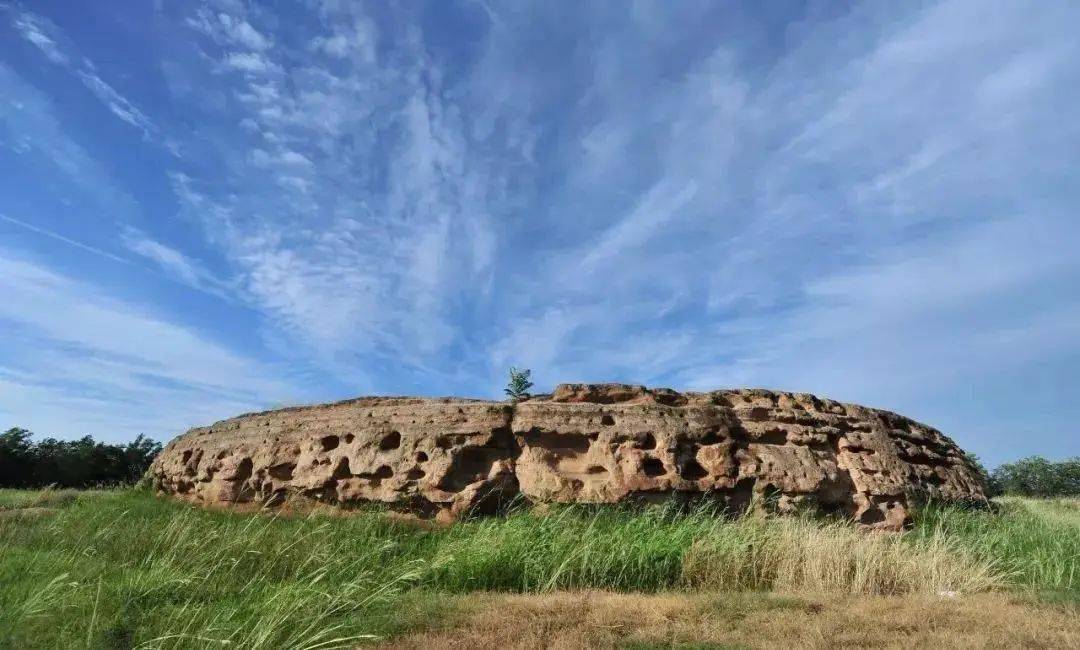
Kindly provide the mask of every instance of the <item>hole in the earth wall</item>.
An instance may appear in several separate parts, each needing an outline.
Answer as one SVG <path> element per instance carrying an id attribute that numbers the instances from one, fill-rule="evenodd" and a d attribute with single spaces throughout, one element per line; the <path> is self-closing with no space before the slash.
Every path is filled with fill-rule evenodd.
<path id="1" fill-rule="evenodd" d="M 635 445 L 638 449 L 647 450 L 651 450 L 656 448 L 657 442 L 654 435 L 651 433 L 646 432 L 638 435 Z"/>
<path id="2" fill-rule="evenodd" d="M 648 457 L 643 460 L 642 465 L 642 471 L 648 476 L 653 477 L 660 476 L 666 473 L 666 469 L 662 461 L 656 458 Z"/>
<path id="3" fill-rule="evenodd" d="M 399 448 L 401 443 L 401 435 L 398 431 L 393 431 L 384 437 L 379 444 L 379 450 L 386 451 L 393 450 Z"/>
<path id="4" fill-rule="evenodd" d="M 681 469 L 680 474 L 684 479 L 691 480 L 698 480 L 707 476 L 708 472 L 695 460 L 691 459 L 685 463 Z"/>
<path id="5" fill-rule="evenodd" d="M 332 474 L 332 478 L 339 480 L 348 478 L 352 476 L 350 465 L 348 459 L 343 457 L 339 461 Z"/>

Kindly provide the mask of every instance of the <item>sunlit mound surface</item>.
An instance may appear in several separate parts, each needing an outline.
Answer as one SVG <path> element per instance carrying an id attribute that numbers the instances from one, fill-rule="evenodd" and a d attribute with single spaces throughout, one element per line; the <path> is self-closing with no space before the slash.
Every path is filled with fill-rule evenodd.
<path id="1" fill-rule="evenodd" d="M 605 503 L 666 501 L 670 498 L 714 502 L 730 511 L 758 507 L 785 513 L 808 509 L 847 516 L 866 526 L 896 529 L 907 523 L 914 495 L 946 501 L 986 501 L 980 476 L 959 447 L 935 429 L 890 412 L 819 398 L 808 394 L 749 389 L 686 393 L 621 384 L 562 384 L 553 393 L 511 403 L 455 398 L 366 397 L 341 402 L 248 414 L 189 431 L 170 442 L 149 471 L 157 490 L 203 503 L 275 505 L 295 495 L 343 506 L 377 501 L 425 517 L 451 519 L 467 514 L 495 514 L 511 502 Z"/>

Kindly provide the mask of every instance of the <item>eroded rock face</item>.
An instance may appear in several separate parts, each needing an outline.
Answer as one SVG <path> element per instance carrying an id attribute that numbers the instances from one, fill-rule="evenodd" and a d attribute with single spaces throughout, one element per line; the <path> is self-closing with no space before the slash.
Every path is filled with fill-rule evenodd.
<path id="1" fill-rule="evenodd" d="M 371 397 L 330 404 L 244 415 L 190 431 L 170 442 L 149 471 L 158 490 L 206 503 L 278 503 L 291 493 L 341 505 L 378 501 L 425 516 L 455 517 L 466 513 L 491 513 L 518 494 L 533 502 L 613 503 L 628 500 L 659 500 L 675 494 L 721 500 L 736 510 L 752 504 L 787 512 L 804 505 L 848 515 L 865 525 L 898 529 L 908 518 L 908 494 L 919 491 L 946 500 L 985 500 L 980 479 L 959 448 L 939 431 L 890 412 L 799 394 L 753 389 L 690 393 L 615 384 L 563 384 L 553 393 L 513 404 L 475 400 Z"/>

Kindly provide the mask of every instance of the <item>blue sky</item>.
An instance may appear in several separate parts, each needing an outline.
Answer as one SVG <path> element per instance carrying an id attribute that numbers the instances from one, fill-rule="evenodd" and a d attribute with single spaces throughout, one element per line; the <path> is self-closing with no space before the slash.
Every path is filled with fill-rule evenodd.
<path id="1" fill-rule="evenodd" d="M 42 434 L 126 440 L 141 432 L 163 440 L 191 426 L 253 409 L 374 393 L 499 397 L 508 365 L 531 367 L 540 390 L 562 381 L 626 381 L 688 389 L 753 386 L 805 391 L 899 411 L 940 428 L 992 464 L 1035 453 L 1058 458 L 1080 453 L 1080 41 L 1080 5 L 1070 2 L 812 3 L 622 2 L 148 2 L 0 2 L 0 427 L 21 425 Z"/>

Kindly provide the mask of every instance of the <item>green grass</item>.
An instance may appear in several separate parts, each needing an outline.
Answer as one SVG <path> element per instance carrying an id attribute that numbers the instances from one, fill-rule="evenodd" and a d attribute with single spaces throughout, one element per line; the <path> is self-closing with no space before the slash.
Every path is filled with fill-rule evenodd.
<path id="1" fill-rule="evenodd" d="M 346 517 L 321 514 L 292 518 L 206 511 L 131 490 L 54 494 L 0 490 L 0 648 L 190 648 L 194 647 L 295 648 L 350 647 L 372 637 L 398 633 L 439 617 L 445 594 L 479 590 L 536 591 L 582 588 L 648 592 L 675 589 L 809 591 L 832 593 L 902 593 L 943 589 L 978 590 L 1007 585 L 1068 603 L 1080 590 L 1080 509 L 1064 504 L 1008 499 L 998 514 L 934 507 L 923 510 L 915 530 L 904 535 L 866 535 L 845 524 L 799 519 L 719 519 L 704 511 L 678 513 L 661 507 L 643 511 L 565 507 L 544 515 L 522 511 L 502 519 L 480 519 L 432 531 L 367 511 Z M 20 507 L 54 509 L 36 517 L 3 516 Z"/>
<path id="2" fill-rule="evenodd" d="M 908 536 L 917 541 L 944 537 L 956 540 L 968 554 L 975 558 L 991 562 L 1005 575 L 1010 583 L 1034 590 L 1059 593 L 1047 597 L 1067 600 L 1080 596 L 1080 510 L 1075 499 L 1043 500 L 1012 497 L 996 500 L 997 512 L 958 509 L 933 505 L 923 508 L 916 520 L 917 526 Z"/>
<path id="3" fill-rule="evenodd" d="M 54 507 L 68 504 L 79 498 L 92 497 L 106 493 L 100 490 L 47 489 L 35 490 L 13 489 L 0 489 L 0 510 L 22 509 L 34 507 Z"/>
<path id="4" fill-rule="evenodd" d="M 387 625 L 384 609 L 426 574 L 422 537 L 397 532 L 392 525 L 377 517 L 290 520 L 202 512 L 134 492 L 120 492 L 76 500 L 49 518 L 0 520 L 0 630 L 10 630 L 9 647 L 129 647 L 142 643 L 154 647 L 215 647 L 224 642 L 254 648 L 342 646 Z"/>

